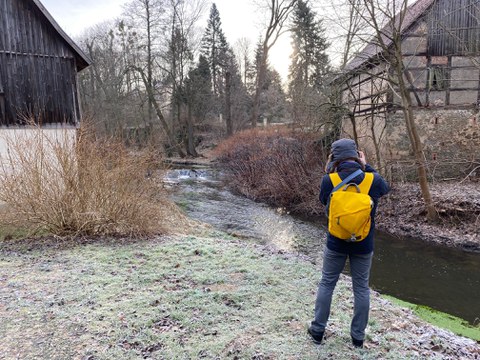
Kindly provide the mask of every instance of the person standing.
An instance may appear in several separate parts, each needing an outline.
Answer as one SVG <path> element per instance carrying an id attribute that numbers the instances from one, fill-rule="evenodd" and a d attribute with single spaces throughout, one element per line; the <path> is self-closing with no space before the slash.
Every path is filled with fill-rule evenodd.
<path id="1" fill-rule="evenodd" d="M 322 204 L 326 205 L 334 187 L 329 173 L 337 172 L 342 180 L 361 168 L 361 173 L 349 181 L 358 185 L 362 182 L 368 172 L 373 173 L 373 180 L 368 195 L 372 198 L 373 202 L 371 213 L 371 226 L 367 236 L 362 241 L 347 241 L 336 237 L 328 233 L 323 259 L 322 277 L 318 288 L 315 305 L 314 318 L 307 331 L 315 343 L 320 344 L 323 339 L 329 316 L 334 289 L 348 257 L 349 258 L 354 297 L 354 311 L 350 331 L 352 343 L 356 347 L 363 347 L 364 338 L 369 315 L 370 299 L 369 278 L 374 247 L 374 240 L 375 216 L 378 200 L 383 196 L 388 193 L 390 189 L 387 183 L 366 161 L 364 153 L 358 150 L 355 142 L 350 139 L 340 139 L 332 143 L 330 156 L 325 169 L 327 173 L 322 179 L 319 198 Z"/>

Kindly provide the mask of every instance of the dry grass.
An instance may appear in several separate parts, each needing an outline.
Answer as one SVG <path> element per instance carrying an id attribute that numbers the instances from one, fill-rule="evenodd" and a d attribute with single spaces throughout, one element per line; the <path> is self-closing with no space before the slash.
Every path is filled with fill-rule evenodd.
<path id="1" fill-rule="evenodd" d="M 133 155 L 119 142 L 93 139 L 88 130 L 59 130 L 54 134 L 36 127 L 29 132 L 17 132 L 5 140 L 9 149 L 8 155 L 0 160 L 0 201 L 4 202 L 0 216 L 0 220 L 3 225 L 25 228 L 34 233 L 45 232 L 61 236 L 70 235 L 117 235 L 128 236 L 152 234 L 162 232 L 162 220 L 165 213 L 173 210 L 165 199 L 165 192 L 149 177 L 155 164 L 151 151 Z"/>
<path id="2" fill-rule="evenodd" d="M 228 182 L 235 190 L 253 199 L 265 202 L 273 206 L 284 207 L 292 211 L 313 214 L 318 213 L 322 210 L 318 205 L 318 189 L 323 172 L 322 149 L 315 141 L 314 135 L 301 132 L 296 132 L 286 129 L 268 129 L 264 130 L 254 129 L 236 134 L 219 145 L 216 152 L 221 166 L 225 169 L 229 177 Z"/>

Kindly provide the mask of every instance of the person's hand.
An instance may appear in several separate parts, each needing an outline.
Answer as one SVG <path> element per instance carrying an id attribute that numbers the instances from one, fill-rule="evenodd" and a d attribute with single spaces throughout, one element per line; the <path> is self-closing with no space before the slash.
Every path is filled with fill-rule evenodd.
<path id="1" fill-rule="evenodd" d="M 363 165 L 366 165 L 367 162 L 366 161 L 365 155 L 363 151 L 358 151 L 358 155 L 359 155 L 358 157 L 360 161 Z"/>
<path id="2" fill-rule="evenodd" d="M 329 155 L 326 162 L 325 167 L 325 172 L 328 173 L 330 171 L 329 166 L 332 160 L 332 154 L 329 154 Z"/>

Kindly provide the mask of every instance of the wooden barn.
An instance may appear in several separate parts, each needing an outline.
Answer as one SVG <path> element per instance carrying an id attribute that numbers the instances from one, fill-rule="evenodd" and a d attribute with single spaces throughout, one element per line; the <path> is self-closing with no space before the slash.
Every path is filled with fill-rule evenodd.
<path id="1" fill-rule="evenodd" d="M 66 34 L 58 25 L 39 0 L 0 0 L 0 125 L 3 129 L 24 124 L 27 119 L 34 119 L 37 124 L 48 127 L 59 124 L 67 124 L 75 127 L 80 122 L 80 110 L 77 91 L 77 72 L 87 67 L 91 61 L 82 51 Z"/>
<path id="2" fill-rule="evenodd" d="M 400 28 L 405 82 L 411 95 L 414 114 L 429 166 L 430 175 L 452 178 L 464 176 L 480 163 L 480 127 L 479 123 L 480 89 L 480 0 L 419 0 L 408 7 L 406 15 Z M 387 79 L 392 76 L 388 53 L 383 52 L 374 41 L 365 47 L 345 68 L 342 74 L 334 80 L 339 89 L 342 102 L 348 111 L 342 123 L 343 135 L 357 138 L 361 147 L 367 150 L 370 159 L 377 159 L 377 166 L 395 170 L 395 177 L 404 174 L 402 166 L 416 169 L 408 163 L 412 153 L 403 116 L 403 110 L 397 87 Z"/>

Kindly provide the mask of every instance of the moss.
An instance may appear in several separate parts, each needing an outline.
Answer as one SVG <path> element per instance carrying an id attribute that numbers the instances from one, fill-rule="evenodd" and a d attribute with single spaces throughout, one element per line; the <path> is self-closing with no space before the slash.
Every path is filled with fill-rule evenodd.
<path id="1" fill-rule="evenodd" d="M 183 200 L 179 200 L 175 201 L 175 203 L 178 207 L 184 211 L 184 212 L 188 210 L 190 204 L 187 201 Z"/>
<path id="2" fill-rule="evenodd" d="M 458 335 L 470 338 L 477 341 L 480 341 L 480 326 L 472 326 L 462 319 L 449 314 L 444 313 L 426 306 L 413 304 L 396 298 L 391 296 L 383 295 L 386 298 L 398 305 L 412 309 L 420 318 L 438 327 L 449 330 Z"/>

